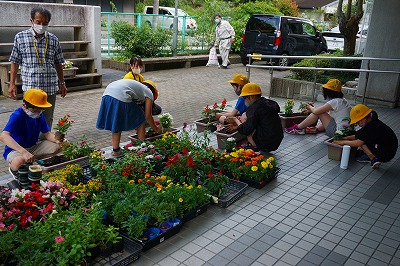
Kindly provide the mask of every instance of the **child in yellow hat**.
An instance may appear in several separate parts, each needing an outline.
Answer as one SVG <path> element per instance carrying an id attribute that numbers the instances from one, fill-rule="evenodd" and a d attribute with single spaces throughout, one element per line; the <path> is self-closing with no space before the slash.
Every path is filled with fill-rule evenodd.
<path id="1" fill-rule="evenodd" d="M 237 73 L 232 79 L 228 81 L 231 85 L 234 91 L 239 97 L 234 108 L 230 111 L 226 112 L 218 113 L 215 115 L 218 120 L 223 124 L 224 123 L 226 118 L 228 117 L 232 117 L 240 115 L 242 116 L 246 111 L 247 107 L 246 107 L 244 99 L 240 95 L 242 91 L 243 86 L 247 84 L 249 81 L 246 75 Z"/>
<path id="2" fill-rule="evenodd" d="M 300 124 L 296 124 L 288 128 L 285 128 L 285 132 L 289 134 L 302 135 L 306 133 L 316 133 L 325 131 L 326 136 L 333 137 L 336 130 L 341 130 L 343 122 L 349 118 L 349 113 L 351 108 L 348 102 L 343 96 L 341 82 L 337 79 L 332 79 L 323 85 L 323 93 L 324 99 L 328 101 L 323 105 L 317 108 L 310 104 L 306 104 L 306 108 L 312 113 Z M 314 128 L 310 126 L 316 123 L 319 119 L 321 122 Z"/>
<path id="3" fill-rule="evenodd" d="M 262 92 L 260 86 L 255 83 L 247 83 L 243 88 L 240 96 L 244 98 L 247 109 L 246 113 L 247 119 L 245 122 L 241 121 L 236 117 L 231 117 L 227 118 L 229 125 L 226 125 L 230 131 L 236 130 L 241 134 L 246 136 L 249 143 L 248 147 L 256 151 L 265 151 L 267 152 L 277 150 L 283 138 L 283 132 L 279 116 L 280 106 L 274 101 L 262 97 Z"/>
<path id="4" fill-rule="evenodd" d="M 351 109 L 350 114 L 351 119 L 350 124 L 356 124 L 361 127 L 354 135 L 345 137 L 345 140 L 338 140 L 333 142 L 340 145 L 348 145 L 352 147 L 358 147 L 362 149 L 356 152 L 358 152 L 356 160 L 360 162 L 370 162 L 373 168 L 379 168 L 382 162 L 388 162 L 395 156 L 398 146 L 398 141 L 396 135 L 391 128 L 378 119 L 377 113 L 363 104 L 358 104 Z"/>
<path id="5" fill-rule="evenodd" d="M 39 89 L 34 88 L 25 91 L 22 106 L 15 110 L 11 115 L 7 123 L 0 136 L 0 140 L 6 145 L 4 151 L 3 157 L 9 164 L 9 172 L 15 177 L 17 177 L 17 173 L 20 166 L 27 163 L 34 163 L 37 156 L 41 156 L 58 152 L 60 149 L 61 142 L 56 139 L 53 133 L 50 132 L 50 128 L 45 119 L 44 115 L 42 114 L 43 110 L 52 106 L 47 100 L 47 93 Z M 38 138 L 41 131 L 44 134 L 45 140 L 38 142 Z"/>

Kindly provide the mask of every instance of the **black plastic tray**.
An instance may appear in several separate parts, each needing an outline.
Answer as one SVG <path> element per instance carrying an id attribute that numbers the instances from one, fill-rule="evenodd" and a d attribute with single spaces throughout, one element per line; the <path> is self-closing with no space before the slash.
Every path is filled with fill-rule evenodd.
<path id="1" fill-rule="evenodd" d="M 93 266 L 124 266 L 129 265 L 133 262 L 139 259 L 142 249 L 142 245 L 138 242 L 134 241 L 121 234 L 123 243 L 123 250 L 119 252 L 113 252 L 110 256 L 104 257 L 100 255 L 92 260 L 89 264 Z"/>
<path id="2" fill-rule="evenodd" d="M 158 236 L 152 239 L 147 241 L 143 241 L 135 239 L 130 239 L 142 245 L 142 251 L 146 251 L 151 248 L 163 242 L 173 236 L 179 232 L 182 226 L 182 221 L 181 223 L 173 227 L 167 231 L 158 235 Z M 121 231 L 120 233 L 125 236 L 129 238 L 129 237 L 125 231 Z"/>
<path id="3" fill-rule="evenodd" d="M 280 168 L 277 168 L 277 169 L 274 174 L 273 174 L 269 176 L 265 179 L 261 181 L 257 181 L 252 179 L 249 179 L 245 177 L 240 177 L 239 180 L 247 184 L 251 187 L 255 188 L 260 189 L 264 187 L 273 180 L 276 179 L 278 174 L 280 170 Z"/>
<path id="4" fill-rule="evenodd" d="M 185 223 L 189 221 L 206 212 L 208 208 L 209 203 L 204 204 L 192 210 L 187 213 L 181 218 L 180 219 L 182 223 Z"/>
<path id="5" fill-rule="evenodd" d="M 218 206 L 223 207 L 221 208 L 226 208 L 233 203 L 243 195 L 244 195 L 245 191 L 248 186 L 248 184 L 235 180 L 230 179 L 226 185 L 223 187 L 227 190 L 226 191 L 222 196 L 218 198 Z"/>

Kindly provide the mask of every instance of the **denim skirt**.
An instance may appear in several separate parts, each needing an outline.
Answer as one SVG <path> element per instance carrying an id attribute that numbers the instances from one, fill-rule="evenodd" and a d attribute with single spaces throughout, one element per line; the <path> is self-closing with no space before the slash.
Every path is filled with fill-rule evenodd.
<path id="1" fill-rule="evenodd" d="M 143 109 L 139 105 L 134 102 L 130 102 L 128 103 L 120 101 L 108 95 L 104 95 L 102 99 L 98 116 L 96 126 L 97 129 L 104 130 L 108 130 L 114 133 L 125 131 L 129 131 L 135 129 L 145 122 L 145 115 Z"/>

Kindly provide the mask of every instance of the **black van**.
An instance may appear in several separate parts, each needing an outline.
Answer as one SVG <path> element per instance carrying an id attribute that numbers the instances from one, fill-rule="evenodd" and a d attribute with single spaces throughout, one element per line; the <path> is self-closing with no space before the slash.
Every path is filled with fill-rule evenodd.
<path id="1" fill-rule="evenodd" d="M 242 37 L 242 41 L 240 53 L 242 63 L 246 65 L 248 62 L 247 54 L 260 55 L 303 55 L 307 56 L 327 52 L 327 45 L 325 40 L 321 34 L 316 29 L 310 20 L 294 17 L 274 15 L 264 14 L 256 14 L 251 16 L 246 25 L 245 32 Z M 282 66 L 286 66 L 290 63 L 287 58 L 272 60 Z"/>

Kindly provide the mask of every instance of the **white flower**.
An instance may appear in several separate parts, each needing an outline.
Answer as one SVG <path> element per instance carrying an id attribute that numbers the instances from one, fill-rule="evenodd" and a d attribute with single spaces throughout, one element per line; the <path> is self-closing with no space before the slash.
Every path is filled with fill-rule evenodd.
<path id="1" fill-rule="evenodd" d="M 153 149 L 155 146 L 151 144 L 147 147 L 150 149 Z"/>
<path id="2" fill-rule="evenodd" d="M 145 159 L 152 159 L 155 157 L 152 155 L 149 155 L 145 156 Z"/>
<path id="3" fill-rule="evenodd" d="M 234 142 L 237 140 L 233 137 L 230 137 L 226 140 L 229 142 Z"/>
<path id="4" fill-rule="evenodd" d="M 335 134 L 342 135 L 343 135 L 343 132 L 341 130 L 337 130 L 335 133 Z"/>
<path id="5" fill-rule="evenodd" d="M 147 145 L 144 141 L 142 144 L 141 142 L 141 147 L 143 147 L 147 146 Z"/>

